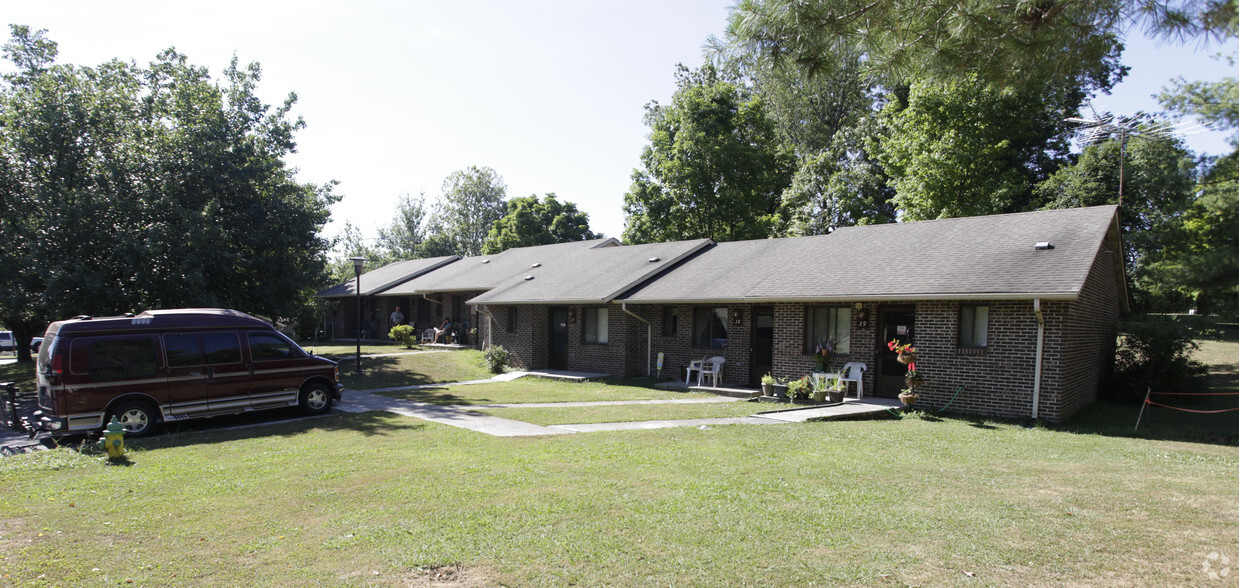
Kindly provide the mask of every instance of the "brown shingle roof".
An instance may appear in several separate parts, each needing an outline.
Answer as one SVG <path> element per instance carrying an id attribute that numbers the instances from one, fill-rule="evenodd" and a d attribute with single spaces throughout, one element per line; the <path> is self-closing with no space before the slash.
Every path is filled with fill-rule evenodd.
<path id="1" fill-rule="evenodd" d="M 618 295 L 712 243 L 709 239 L 613 247 L 573 251 L 547 261 L 537 268 L 526 267 L 523 271 L 496 285 L 494 289 L 470 300 L 470 304 L 597 303 L 609 302 Z"/>
<path id="2" fill-rule="evenodd" d="M 534 263 L 546 264 L 574 252 L 607 248 L 619 245 L 615 239 L 600 239 L 509 249 L 494 255 L 467 257 L 450 265 L 408 281 L 383 292 L 382 295 L 407 295 L 437 292 L 461 292 L 489 290 L 513 277 L 529 270 Z"/>
<path id="3" fill-rule="evenodd" d="M 380 293 L 396 285 L 435 270 L 460 259 L 458 255 L 419 259 L 395 262 L 360 275 L 361 295 L 366 296 Z M 350 280 L 319 292 L 316 296 L 323 298 L 351 297 L 356 295 L 356 280 Z"/>
<path id="4" fill-rule="evenodd" d="M 1116 206 L 1096 207 L 850 227 L 820 236 L 719 243 L 617 299 L 634 303 L 679 302 L 747 302 L 783 300 L 981 298 L 1031 297 L 1075 299 L 1116 218 Z M 1034 248 L 1037 242 L 1049 242 L 1053 248 L 1042 251 Z"/>

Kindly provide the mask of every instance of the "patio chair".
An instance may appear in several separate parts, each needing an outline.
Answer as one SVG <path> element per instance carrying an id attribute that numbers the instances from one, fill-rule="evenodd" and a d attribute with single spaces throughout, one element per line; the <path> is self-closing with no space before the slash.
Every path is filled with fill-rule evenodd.
<path id="1" fill-rule="evenodd" d="M 725 362 L 725 358 L 721 356 L 715 356 L 706 359 L 698 371 L 698 386 L 702 386 L 704 378 L 708 376 L 712 378 L 712 387 L 717 388 L 722 369 Z"/>
<path id="2" fill-rule="evenodd" d="M 420 338 L 420 343 L 425 344 L 432 343 L 434 339 L 435 330 L 433 328 L 429 328 L 422 331 Z"/>
<path id="3" fill-rule="evenodd" d="M 857 399 L 863 398 L 863 374 L 867 369 L 867 365 L 862 362 L 850 362 L 845 364 L 841 372 L 840 380 L 846 387 L 846 382 L 855 382 L 857 385 Z"/>
<path id="4" fill-rule="evenodd" d="M 695 370 L 699 374 L 706 359 L 698 360 L 690 360 L 689 364 L 686 369 L 686 377 L 685 384 L 689 385 Z"/>

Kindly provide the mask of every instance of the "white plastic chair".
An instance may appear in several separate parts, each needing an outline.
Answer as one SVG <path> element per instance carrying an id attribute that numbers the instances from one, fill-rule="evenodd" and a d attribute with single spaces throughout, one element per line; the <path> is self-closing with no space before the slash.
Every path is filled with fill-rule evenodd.
<path id="1" fill-rule="evenodd" d="M 857 399 L 863 398 L 863 374 L 867 369 L 867 365 L 862 362 L 850 362 L 845 364 L 841 372 L 840 380 L 842 383 L 853 382 L 857 383 Z"/>
<path id="2" fill-rule="evenodd" d="M 434 328 L 429 328 L 421 332 L 420 343 L 425 344 L 433 342 L 434 338 Z"/>
<path id="3" fill-rule="evenodd" d="M 715 356 L 706 359 L 698 371 L 698 386 L 702 386 L 704 378 L 708 376 L 712 378 L 712 386 L 717 388 L 722 369 L 725 362 L 725 358 L 721 356 Z"/>
<path id="4" fill-rule="evenodd" d="M 699 360 L 691 360 L 686 370 L 686 377 L 685 384 L 689 386 L 694 371 L 698 372 L 698 381 L 700 381 L 700 372 L 706 359 Z"/>

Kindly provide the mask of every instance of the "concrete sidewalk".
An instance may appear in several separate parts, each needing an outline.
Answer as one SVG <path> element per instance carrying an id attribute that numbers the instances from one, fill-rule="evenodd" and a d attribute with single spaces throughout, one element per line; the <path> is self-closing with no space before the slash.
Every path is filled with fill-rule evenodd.
<path id="1" fill-rule="evenodd" d="M 461 410 L 456 408 L 389 398 L 368 392 L 345 390 L 344 400 L 335 404 L 336 410 L 355 413 L 374 411 L 384 411 L 488 434 L 503 437 L 565 434 L 571 431 L 553 429 L 523 422 Z"/>

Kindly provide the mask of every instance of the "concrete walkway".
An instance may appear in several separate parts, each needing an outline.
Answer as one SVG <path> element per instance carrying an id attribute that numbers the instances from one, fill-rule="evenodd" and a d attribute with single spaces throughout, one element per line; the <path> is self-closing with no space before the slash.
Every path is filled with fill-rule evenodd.
<path id="1" fill-rule="evenodd" d="M 565 434 L 572 431 L 553 429 L 532 424 L 458 409 L 450 407 L 390 398 L 362 391 L 345 390 L 344 400 L 335 405 L 337 410 L 355 413 L 374 411 L 384 411 L 488 434 L 503 437 Z"/>
<path id="2" fill-rule="evenodd" d="M 561 434 L 741 424 L 754 425 L 783 424 L 879 413 L 901 405 L 897 400 L 881 398 L 850 400 L 838 405 L 769 411 L 746 417 L 735 417 L 575 424 L 544 426 L 473 412 L 478 409 L 519 408 L 541 408 L 673 404 L 702 404 L 736 402 L 739 398 L 722 396 L 710 398 L 616 401 L 559 402 L 444 406 L 385 397 L 373 392 L 412 390 L 508 381 L 528 375 L 579 380 L 601 377 L 606 374 L 548 371 L 536 372 L 509 372 L 490 379 L 397 387 L 366 391 L 345 390 L 344 400 L 336 404 L 337 410 L 348 412 L 384 411 L 503 437 L 553 435 Z"/>
<path id="3" fill-rule="evenodd" d="M 819 419 L 839 418 L 881 413 L 903 406 L 897 399 L 872 397 L 859 400 L 848 399 L 842 404 L 819 407 L 814 407 L 762 412 L 755 415 L 761 418 L 793 423 Z"/>

